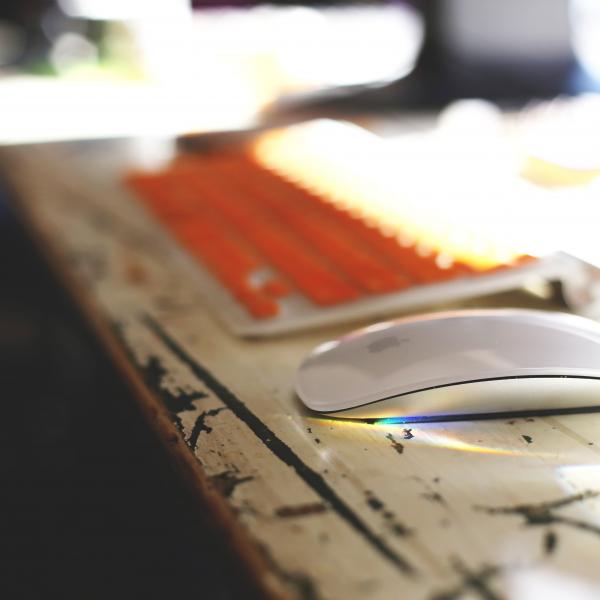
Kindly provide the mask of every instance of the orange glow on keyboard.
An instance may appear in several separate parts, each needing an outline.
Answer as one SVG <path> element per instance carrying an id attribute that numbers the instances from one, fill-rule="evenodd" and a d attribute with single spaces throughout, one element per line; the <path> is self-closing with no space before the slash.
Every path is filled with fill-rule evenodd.
<path id="1" fill-rule="evenodd" d="M 485 270 L 516 262 L 521 253 L 480 233 L 476 227 L 464 221 L 463 215 L 452 215 L 450 199 L 447 210 L 439 211 L 439 205 L 429 206 L 420 199 L 411 198 L 410 191 L 402 188 L 402 164 L 394 164 L 392 155 L 386 154 L 385 144 L 375 136 L 356 126 L 325 121 L 318 121 L 268 133 L 260 138 L 254 146 L 254 154 L 259 163 L 299 186 L 324 198 L 334 206 L 366 221 L 389 237 L 399 240 L 403 246 L 412 247 L 423 257 L 433 256 L 439 268 L 446 269 L 457 261 L 477 270 Z"/>

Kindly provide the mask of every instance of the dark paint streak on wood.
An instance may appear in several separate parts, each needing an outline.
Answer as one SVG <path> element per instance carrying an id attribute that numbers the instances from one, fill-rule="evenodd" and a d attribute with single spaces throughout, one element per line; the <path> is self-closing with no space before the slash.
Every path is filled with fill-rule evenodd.
<path id="1" fill-rule="evenodd" d="M 387 544 L 381 537 L 374 533 L 325 480 L 321 475 L 303 462 L 301 458 L 270 429 L 238 398 L 209 372 L 195 361 L 150 317 L 146 317 L 143 322 L 165 345 L 176 356 L 230 409 L 234 415 L 244 422 L 262 443 L 281 461 L 292 468 L 304 482 L 324 500 L 343 520 L 366 540 L 372 547 L 404 573 L 414 575 L 414 567 Z"/>
<path id="2" fill-rule="evenodd" d="M 408 528 L 402 523 L 395 518 L 395 514 L 391 511 L 386 509 L 385 504 L 370 491 L 366 491 L 366 500 L 369 507 L 376 512 L 380 512 L 385 521 L 386 525 L 394 535 L 404 537 L 412 534 L 412 530 Z"/>
<path id="3" fill-rule="evenodd" d="M 315 583 L 310 576 L 304 573 L 285 571 L 280 570 L 279 573 L 283 580 L 294 587 L 302 600 L 319 600 L 321 597 L 317 590 L 316 584 Z"/>
<path id="4" fill-rule="evenodd" d="M 452 564 L 453 568 L 457 574 L 461 577 L 460 583 L 453 588 L 433 594 L 429 600 L 458 600 L 464 597 L 469 591 L 475 594 L 482 600 L 501 600 L 500 596 L 490 589 L 490 580 L 501 572 L 500 567 L 485 565 L 476 571 L 469 570 L 459 559 L 453 559 Z"/>
<path id="5" fill-rule="evenodd" d="M 396 535 L 400 537 L 404 537 L 412 535 L 412 530 L 408 528 L 400 522 L 390 522 L 389 526 L 392 532 Z"/>
<path id="6" fill-rule="evenodd" d="M 375 497 L 371 495 L 367 495 L 367 503 L 373 510 L 378 511 L 384 508 L 384 504 L 380 500 Z"/>
<path id="7" fill-rule="evenodd" d="M 178 387 L 178 394 L 174 394 L 162 385 L 163 379 L 167 372 L 158 357 L 150 356 L 146 364 L 140 364 L 136 359 L 128 345 L 122 331 L 122 325 L 118 322 L 113 322 L 112 326 L 112 330 L 115 336 L 120 340 L 127 355 L 131 362 L 137 366 L 140 371 L 145 384 L 156 394 L 160 397 L 170 414 L 171 420 L 182 435 L 184 431 L 183 425 L 178 413 L 186 411 L 191 411 L 196 409 L 192 401 L 207 397 L 207 393 L 200 391 L 187 392 Z"/>
<path id="8" fill-rule="evenodd" d="M 227 408 L 225 407 L 220 407 L 215 409 L 204 411 L 197 417 L 189 437 L 186 441 L 188 445 L 192 450 L 196 450 L 198 446 L 198 440 L 201 433 L 204 432 L 208 434 L 212 432 L 212 427 L 206 424 L 207 417 L 214 417 Z"/>
<path id="9" fill-rule="evenodd" d="M 168 373 L 158 357 L 150 356 L 147 363 L 141 367 L 143 372 L 144 379 L 146 383 L 154 392 L 158 392 L 168 410 L 175 415 L 181 412 L 188 411 L 192 411 L 196 409 L 192 401 L 208 397 L 205 392 L 195 390 L 188 392 L 180 388 L 177 389 L 177 395 L 162 386 L 163 377 Z"/>
<path id="10" fill-rule="evenodd" d="M 231 497 L 237 486 L 246 482 L 254 480 L 253 476 L 244 476 L 240 477 L 236 471 L 232 470 L 228 470 L 211 477 L 211 480 L 217 489 L 227 498 Z"/>
<path id="11" fill-rule="evenodd" d="M 545 554 L 550 555 L 555 551 L 557 544 L 558 540 L 557 536 L 555 532 L 551 530 L 548 530 L 545 535 L 543 545 L 544 543 L 544 550 Z"/>
<path id="12" fill-rule="evenodd" d="M 568 517 L 563 517 L 559 516 L 554 519 L 554 523 L 561 523 L 570 526 L 574 528 L 583 530 L 600 536 L 600 526 L 577 519 L 573 519 Z"/>
<path id="13" fill-rule="evenodd" d="M 439 492 L 433 491 L 429 491 L 421 494 L 421 497 L 433 503 L 437 503 L 439 504 L 446 505 L 446 502 L 443 496 Z"/>
<path id="14" fill-rule="evenodd" d="M 404 445 L 399 442 L 395 440 L 394 436 L 390 433 L 389 433 L 385 436 L 391 443 L 391 445 L 398 454 L 402 454 L 404 450 Z"/>
<path id="15" fill-rule="evenodd" d="M 322 598 L 319 592 L 316 584 L 308 574 L 296 571 L 289 571 L 281 567 L 275 560 L 267 547 L 263 544 L 257 544 L 266 562 L 270 568 L 281 580 L 281 581 L 295 592 L 294 596 L 302 600 L 321 600 Z"/>
<path id="16" fill-rule="evenodd" d="M 510 507 L 489 507 L 475 506 L 474 508 L 492 515 L 504 514 L 505 515 L 519 515 L 523 517 L 527 526 L 536 526 L 556 524 L 562 524 L 593 533 L 600 536 L 600 526 L 573 518 L 554 514 L 554 511 L 563 507 L 592 498 L 598 497 L 600 492 L 589 490 L 582 493 L 557 500 L 535 504 L 530 504 L 518 505 Z"/>
<path id="17" fill-rule="evenodd" d="M 304 516 L 318 514 L 325 512 L 327 509 L 326 504 L 317 502 L 319 503 L 312 503 L 293 506 L 284 506 L 279 508 L 275 511 L 277 516 L 283 518 Z"/>
<path id="18" fill-rule="evenodd" d="M 517 423 L 518 419 L 512 419 L 505 422 L 510 425 L 515 425 L 513 424 Z M 523 421 L 528 422 L 535 422 L 535 419 L 531 417 L 526 417 L 528 418 L 524 418 Z"/>

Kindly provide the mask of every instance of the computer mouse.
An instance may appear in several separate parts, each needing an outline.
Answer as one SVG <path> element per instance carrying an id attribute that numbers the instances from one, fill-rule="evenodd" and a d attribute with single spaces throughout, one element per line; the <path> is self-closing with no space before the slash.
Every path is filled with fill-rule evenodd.
<path id="1" fill-rule="evenodd" d="M 427 419 L 496 413 L 531 412 L 600 406 L 600 323 L 567 313 L 520 309 L 482 309 L 430 313 L 376 324 L 353 332 L 339 339 L 319 345 L 301 364 L 296 375 L 296 392 L 305 405 L 315 411 L 336 417 L 370 419 L 388 418 Z"/>

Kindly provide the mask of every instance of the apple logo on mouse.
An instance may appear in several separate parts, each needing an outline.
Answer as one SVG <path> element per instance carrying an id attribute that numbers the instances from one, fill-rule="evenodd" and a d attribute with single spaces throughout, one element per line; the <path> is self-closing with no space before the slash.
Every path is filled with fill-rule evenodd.
<path id="1" fill-rule="evenodd" d="M 376 340 L 367 345 L 368 352 L 373 353 L 377 353 L 397 347 L 404 343 L 408 342 L 410 340 L 407 338 L 399 338 L 395 336 L 388 336 L 383 338 Z"/>

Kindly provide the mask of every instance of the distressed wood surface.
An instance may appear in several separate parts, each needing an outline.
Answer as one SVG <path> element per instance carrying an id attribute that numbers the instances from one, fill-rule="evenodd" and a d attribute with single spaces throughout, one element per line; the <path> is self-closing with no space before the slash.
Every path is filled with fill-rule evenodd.
<path id="1" fill-rule="evenodd" d="M 274 597 L 306 599 L 383 599 L 522 598 L 546 580 L 553 590 L 578 582 L 599 596 L 600 501 L 600 413 L 406 425 L 389 425 L 337 422 L 309 414 L 294 396 L 291 384 L 296 367 L 311 347 L 349 328 L 345 327 L 260 341 L 235 339 L 202 307 L 193 273 L 182 263 L 169 240 L 119 186 L 122 170 L 145 154 L 141 143 L 124 141 L 9 148 L 0 151 L 0 164 L 17 197 L 21 212 L 140 393 L 145 410 L 206 500 L 201 506 L 219 518 L 267 594 Z"/>

